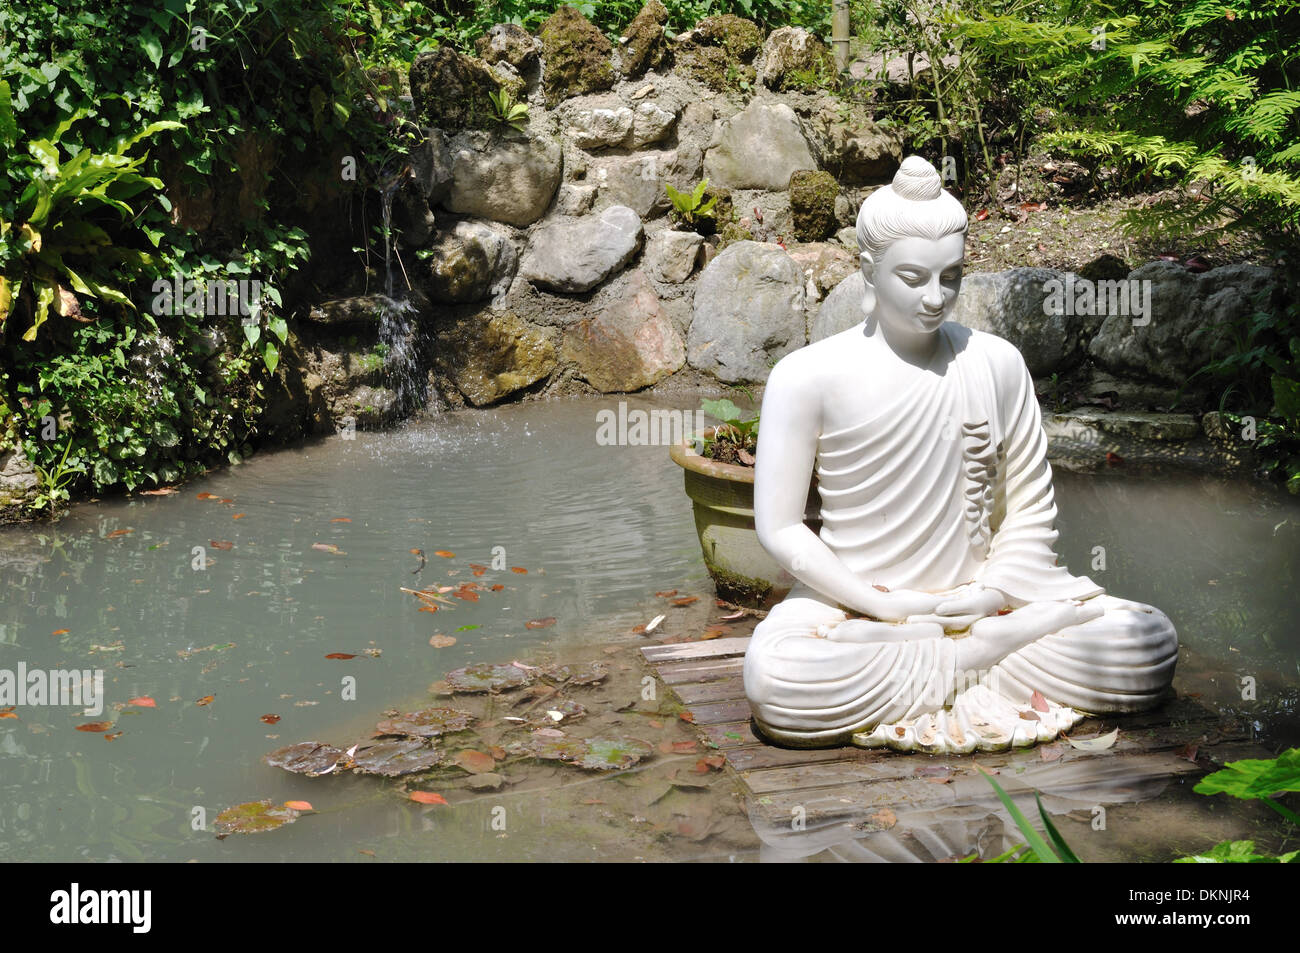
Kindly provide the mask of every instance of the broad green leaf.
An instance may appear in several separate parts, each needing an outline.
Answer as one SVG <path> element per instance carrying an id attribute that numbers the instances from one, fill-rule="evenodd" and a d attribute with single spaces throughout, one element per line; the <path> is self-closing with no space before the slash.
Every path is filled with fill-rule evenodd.
<path id="1" fill-rule="evenodd" d="M 242 324 L 243 332 L 250 345 L 255 345 L 261 337 L 261 326 L 255 323 Z"/>
<path id="2" fill-rule="evenodd" d="M 279 352 L 273 343 L 268 341 L 263 352 L 263 360 L 268 372 L 273 374 L 278 366 L 279 358 Z"/>
<path id="3" fill-rule="evenodd" d="M 156 33 L 151 29 L 146 28 L 140 32 L 140 42 L 142 48 L 155 68 L 159 67 L 163 50 L 162 45 Z"/>
<path id="4" fill-rule="evenodd" d="M 1207 775 L 1194 788 L 1195 792 L 1209 795 L 1224 793 L 1237 798 L 1246 799 L 1268 798 L 1277 793 L 1300 791 L 1300 748 L 1293 748 L 1282 752 L 1276 759 L 1249 759 L 1226 763 L 1223 769 Z"/>
<path id="5" fill-rule="evenodd" d="M 16 143 L 18 132 L 13 110 L 10 86 L 8 82 L 0 79 L 0 142 L 6 149 L 11 148 Z"/>

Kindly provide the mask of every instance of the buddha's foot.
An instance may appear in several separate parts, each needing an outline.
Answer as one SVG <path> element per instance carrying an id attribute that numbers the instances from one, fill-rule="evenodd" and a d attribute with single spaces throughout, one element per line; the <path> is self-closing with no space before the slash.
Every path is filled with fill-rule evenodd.
<path id="1" fill-rule="evenodd" d="M 855 746 L 941 754 L 980 751 L 999 751 L 1051 741 L 1086 718 L 1082 712 L 1047 702 L 1047 712 L 1038 711 L 1027 705 L 1016 705 L 983 685 L 975 685 L 961 692 L 949 708 L 910 719 L 875 726 L 870 730 L 855 733 L 851 740 Z"/>

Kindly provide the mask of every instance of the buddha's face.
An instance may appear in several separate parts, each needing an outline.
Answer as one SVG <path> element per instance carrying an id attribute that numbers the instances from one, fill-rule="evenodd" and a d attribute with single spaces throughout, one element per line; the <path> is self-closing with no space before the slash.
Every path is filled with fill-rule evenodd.
<path id="1" fill-rule="evenodd" d="M 868 308 L 889 338 L 910 339 L 932 335 L 949 319 L 958 295 L 963 270 L 965 237 L 963 233 L 954 233 L 939 239 L 909 237 L 895 240 L 874 259 L 866 252 L 861 256 L 862 270 L 868 289 Z"/>

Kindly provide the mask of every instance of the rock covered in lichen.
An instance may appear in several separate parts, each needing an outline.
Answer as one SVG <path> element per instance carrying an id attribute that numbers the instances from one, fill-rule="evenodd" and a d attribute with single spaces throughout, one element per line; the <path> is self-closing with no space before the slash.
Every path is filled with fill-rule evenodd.
<path id="1" fill-rule="evenodd" d="M 774 90 L 793 89 L 811 89 L 835 79 L 834 60 L 829 48 L 816 36 L 805 29 L 797 27 L 782 27 L 773 31 L 764 43 L 758 78 L 762 84 Z"/>
<path id="2" fill-rule="evenodd" d="M 487 64 L 507 63 L 521 74 L 529 72 L 539 65 L 538 40 L 517 24 L 500 23 L 493 26 L 475 41 L 475 47 L 480 58 Z"/>
<path id="3" fill-rule="evenodd" d="M 417 56 L 410 69 L 410 85 L 416 113 L 421 122 L 449 131 L 465 128 L 488 128 L 496 124 L 496 117 L 490 94 L 497 92 L 500 85 L 496 77 L 481 60 L 466 56 L 447 46 L 441 46 Z"/>
<path id="4" fill-rule="evenodd" d="M 542 26 L 538 33 L 543 45 L 544 72 L 543 81 L 547 104 L 553 107 L 565 98 L 612 88 L 615 78 L 612 63 L 612 45 L 600 30 L 571 6 L 561 6 Z"/>
<path id="5" fill-rule="evenodd" d="M 643 75 L 646 71 L 659 69 L 669 60 L 669 48 L 664 32 L 669 16 L 667 8 L 658 0 L 649 0 L 624 31 L 621 55 L 623 72 L 629 79 Z"/>
<path id="6" fill-rule="evenodd" d="M 674 50 L 675 63 L 684 73 L 711 88 L 720 91 L 737 88 L 741 83 L 753 84 L 756 79 L 755 61 L 762 48 L 763 34 L 754 22 L 731 14 L 707 17 L 700 21 L 695 29 L 679 35 Z"/>

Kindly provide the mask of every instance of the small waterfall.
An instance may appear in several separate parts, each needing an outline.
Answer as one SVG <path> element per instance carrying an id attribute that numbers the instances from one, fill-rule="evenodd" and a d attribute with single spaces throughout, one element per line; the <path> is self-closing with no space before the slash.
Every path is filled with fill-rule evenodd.
<path id="1" fill-rule="evenodd" d="M 385 276 L 384 301 L 379 324 L 379 344 L 383 350 L 384 366 L 384 386 L 394 392 L 399 412 L 404 413 L 417 402 L 422 404 L 425 397 L 425 388 L 418 367 L 414 316 L 419 312 L 404 291 L 400 298 L 394 297 L 394 280 L 392 260 L 395 254 L 391 233 L 392 209 L 394 196 L 409 171 L 409 167 L 405 167 L 380 187 L 385 258 Z"/>

